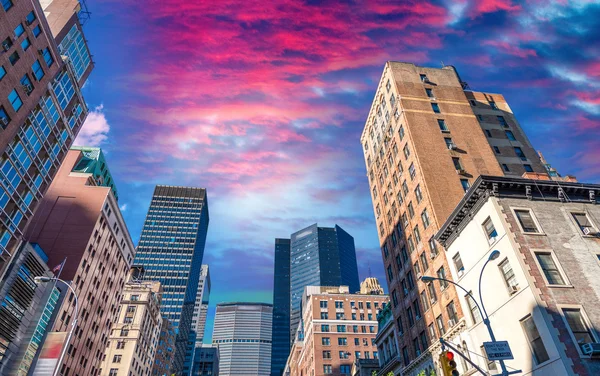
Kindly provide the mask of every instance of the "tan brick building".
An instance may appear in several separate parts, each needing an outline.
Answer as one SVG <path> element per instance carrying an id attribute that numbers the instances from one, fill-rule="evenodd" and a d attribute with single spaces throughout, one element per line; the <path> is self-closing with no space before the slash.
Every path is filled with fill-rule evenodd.
<path id="1" fill-rule="evenodd" d="M 449 66 L 440 69 L 420 67 L 409 63 L 387 62 L 361 137 L 386 273 L 402 364 L 396 371 L 403 369 L 405 374 L 410 375 L 432 366 L 431 346 L 442 335 L 450 335 L 463 315 L 453 286 L 425 285 L 418 279 L 423 274 L 451 278 L 446 258 L 433 236 L 453 210 L 473 181 L 480 175 L 510 175 L 519 176 L 528 171 L 546 173 L 545 169 L 502 95 L 474 92 L 462 81 L 453 67 Z"/>
<path id="2" fill-rule="evenodd" d="M 293 376 L 350 375 L 353 364 L 357 359 L 376 359 L 378 355 L 374 340 L 377 333 L 377 313 L 389 300 L 387 295 L 372 295 L 350 294 L 347 286 L 331 287 L 307 286 L 302 300 L 303 314 L 303 330 L 293 347 L 286 367 L 288 375 Z"/>

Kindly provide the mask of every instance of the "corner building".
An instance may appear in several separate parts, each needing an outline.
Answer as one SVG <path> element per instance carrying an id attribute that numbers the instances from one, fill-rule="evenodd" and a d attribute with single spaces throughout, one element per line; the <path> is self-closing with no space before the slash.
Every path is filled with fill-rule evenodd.
<path id="1" fill-rule="evenodd" d="M 453 285 L 423 284 L 418 278 L 424 274 L 446 278 L 451 278 L 446 257 L 433 237 L 479 174 L 519 176 L 526 172 L 547 173 L 502 95 L 472 92 L 451 65 L 440 69 L 420 67 L 409 63 L 387 62 L 375 95 L 361 138 L 386 274 L 400 354 L 400 362 L 393 370 L 410 376 L 431 367 L 437 355 L 431 353 L 437 338 L 443 335 L 450 335 L 463 315 Z"/>
<path id="2" fill-rule="evenodd" d="M 206 190 L 202 188 L 157 185 L 155 189 L 137 249 L 135 264 L 144 267 L 143 281 L 160 281 L 164 292 L 161 307 L 162 316 L 170 321 L 175 329 L 176 336 L 174 361 L 172 367 L 172 373 L 179 374 L 183 371 L 185 358 L 192 322 L 209 220 L 208 204 Z"/>

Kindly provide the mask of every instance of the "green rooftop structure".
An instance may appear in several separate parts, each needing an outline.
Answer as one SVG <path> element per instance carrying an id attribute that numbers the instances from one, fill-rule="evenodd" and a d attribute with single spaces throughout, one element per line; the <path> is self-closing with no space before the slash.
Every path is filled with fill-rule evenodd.
<path id="1" fill-rule="evenodd" d="M 100 186 L 110 187 L 117 201 L 118 201 L 118 193 L 113 179 L 101 149 L 97 147 L 73 146 L 70 150 L 78 150 L 82 152 L 83 156 L 73 169 L 72 172 L 89 173 L 93 175 L 97 184 Z"/>

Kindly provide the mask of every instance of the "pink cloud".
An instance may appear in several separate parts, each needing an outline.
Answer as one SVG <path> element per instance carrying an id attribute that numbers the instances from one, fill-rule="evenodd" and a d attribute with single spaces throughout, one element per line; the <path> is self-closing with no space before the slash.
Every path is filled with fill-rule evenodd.
<path id="1" fill-rule="evenodd" d="M 475 16 L 486 13 L 490 13 L 498 11 L 514 12 L 522 9 L 520 5 L 513 5 L 512 0 L 476 0 L 475 3 L 475 7 L 473 11 L 473 15 Z"/>

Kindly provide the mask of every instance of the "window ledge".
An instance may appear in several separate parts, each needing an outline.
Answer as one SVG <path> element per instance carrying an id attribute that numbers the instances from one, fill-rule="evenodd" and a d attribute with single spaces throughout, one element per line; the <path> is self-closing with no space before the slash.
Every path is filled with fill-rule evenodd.
<path id="1" fill-rule="evenodd" d="M 548 284 L 547 282 L 546 286 L 550 288 L 574 288 L 574 286 L 569 284 L 567 285 L 562 285 Z"/>
<path id="2" fill-rule="evenodd" d="M 547 236 L 546 233 L 538 232 L 526 232 L 522 231 L 521 230 L 522 234 L 526 235 L 539 236 Z"/>

